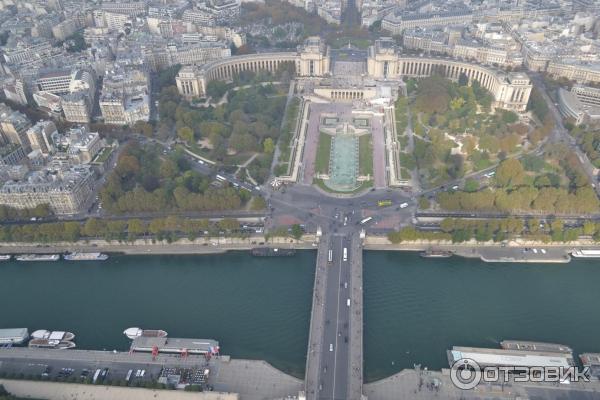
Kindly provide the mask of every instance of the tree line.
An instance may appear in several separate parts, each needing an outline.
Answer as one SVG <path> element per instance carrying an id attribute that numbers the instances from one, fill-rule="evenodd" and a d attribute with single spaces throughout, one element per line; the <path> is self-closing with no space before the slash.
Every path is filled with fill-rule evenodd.
<path id="1" fill-rule="evenodd" d="M 440 241 L 450 241 L 457 243 L 469 241 L 473 239 L 479 242 L 500 242 L 518 237 L 527 240 L 541 241 L 545 243 L 554 242 L 570 242 L 575 241 L 582 237 L 591 238 L 596 241 L 600 241 L 600 223 L 587 221 L 580 226 L 567 226 L 563 220 L 553 219 L 546 224 L 535 218 L 524 220 L 512 217 L 501 219 L 479 219 L 447 218 L 441 221 L 438 231 L 423 231 L 413 227 L 408 227 L 389 233 L 387 238 L 394 244 L 409 241 L 421 240 Z"/>
<path id="2" fill-rule="evenodd" d="M 0 242 L 37 242 L 41 243 L 60 242 L 73 242 L 83 239 L 99 239 L 125 241 L 131 241 L 141 238 L 151 238 L 171 241 L 182 236 L 192 240 L 200 236 L 243 236 L 248 234 L 240 228 L 238 219 L 226 218 L 216 222 L 212 222 L 207 219 L 193 219 L 176 216 L 162 217 L 149 220 L 136 219 L 122 220 L 106 220 L 95 218 L 90 218 L 83 222 L 75 221 L 0 226 Z"/>

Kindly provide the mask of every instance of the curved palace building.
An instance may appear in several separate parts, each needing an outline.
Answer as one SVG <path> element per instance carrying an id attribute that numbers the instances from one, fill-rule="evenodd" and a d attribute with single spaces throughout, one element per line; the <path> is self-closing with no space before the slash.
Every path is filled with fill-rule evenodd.
<path id="1" fill-rule="evenodd" d="M 336 101 L 352 101 L 358 99 L 368 100 L 395 94 L 403 77 L 423 77 L 438 74 L 456 81 L 463 74 L 469 79 L 469 83 L 476 80 L 493 94 L 495 107 L 521 112 L 525 111 L 532 87 L 529 77 L 525 73 L 505 72 L 488 66 L 446 58 L 408 56 L 400 54 L 391 38 L 380 38 L 367 51 L 354 48 L 331 50 L 319 37 L 311 37 L 295 52 L 262 53 L 230 57 L 208 63 L 201 66 L 188 66 L 181 69 L 176 79 L 179 93 L 188 98 L 204 97 L 207 83 L 214 80 L 231 80 L 235 74 L 245 71 L 259 72 L 263 70 L 274 72 L 284 63 L 293 64 L 298 80 L 312 83 L 303 86 L 305 91 L 308 86 L 314 94 Z"/>

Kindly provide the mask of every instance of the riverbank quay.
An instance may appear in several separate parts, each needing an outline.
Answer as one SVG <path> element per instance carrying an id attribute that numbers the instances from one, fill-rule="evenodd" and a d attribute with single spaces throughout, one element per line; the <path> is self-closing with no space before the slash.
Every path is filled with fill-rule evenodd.
<path id="1" fill-rule="evenodd" d="M 588 382 L 579 381 L 568 384 L 535 382 L 517 383 L 513 381 L 492 383 L 482 383 L 471 390 L 463 390 L 456 387 L 450 379 L 450 370 L 434 371 L 419 369 L 406 369 L 387 378 L 370 383 L 364 385 L 364 395 L 370 400 L 395 400 L 400 399 L 423 400 L 445 399 L 452 400 L 486 400 L 490 399 L 505 400 L 525 400 L 530 399 L 563 400 L 577 399 L 588 400 L 600 398 L 600 383 L 596 380 Z"/>
<path id="2" fill-rule="evenodd" d="M 32 253 L 36 254 L 78 252 L 95 252 L 118 253 L 133 255 L 153 254 L 158 255 L 195 254 L 217 254 L 232 250 L 249 250 L 256 247 L 265 246 L 282 248 L 305 249 L 314 249 L 315 235 L 305 235 L 299 240 L 288 237 L 270 237 L 267 241 L 263 235 L 243 238 L 225 237 L 200 238 L 195 240 L 183 239 L 171 242 L 164 240 L 140 239 L 133 241 L 118 241 L 96 240 L 69 242 L 41 243 L 24 243 L 20 242 L 10 243 L 0 243 L 0 254 L 13 254 Z"/>
<path id="3" fill-rule="evenodd" d="M 47 371 L 51 378 L 63 368 L 73 368 L 75 378 L 86 368 L 92 375 L 96 369 L 108 368 L 108 379 L 124 382 L 129 370 L 146 370 L 142 383 L 156 381 L 163 368 L 172 368 L 202 370 L 208 369 L 207 382 L 220 397 L 206 397 L 206 399 L 245 399 L 256 400 L 270 398 L 284 398 L 288 396 L 295 396 L 303 389 L 303 381 L 279 371 L 268 363 L 261 360 L 252 360 L 232 359 L 228 356 L 211 357 L 208 361 L 205 357 L 190 355 L 186 357 L 160 354 L 154 357 L 150 354 L 121 352 L 82 350 L 59 351 L 48 349 L 12 348 L 0 350 L 0 373 L 26 378 L 35 376 L 39 377 Z M 98 397 L 93 396 L 92 387 L 101 387 L 106 392 L 115 387 L 106 385 L 98 386 L 65 383 L 58 387 L 48 382 L 40 382 L 40 392 L 33 393 L 27 389 L 27 384 L 23 385 L 17 382 L 33 382 L 26 380 L 6 380 L 5 388 L 13 394 L 36 398 L 55 399 L 89 398 L 94 399 L 137 398 L 128 396 Z M 136 388 L 125 389 L 132 390 L 132 396 L 137 395 Z M 75 393 L 88 394 L 76 397 Z M 162 392 L 153 390 L 151 394 Z M 168 400 L 173 397 L 163 397 Z M 17 390 L 10 390 L 14 386 Z M 180 391 L 173 393 L 185 393 Z"/>
<path id="4" fill-rule="evenodd" d="M 239 395 L 231 393 L 209 392 L 188 392 L 139 388 L 123 387 L 110 387 L 98 385 L 88 385 L 82 384 L 17 380 L 0 379 L 0 383 L 9 393 L 20 398 L 28 398 L 52 400 L 62 400 L 83 399 L 106 400 L 122 399 L 135 400 L 146 400 L 151 398 L 157 400 L 185 400 L 189 399 L 206 400 L 239 400 Z"/>
<path id="5" fill-rule="evenodd" d="M 0 243 L 0 254 L 13 254 L 32 253 L 36 254 L 78 252 L 96 252 L 117 253 L 129 255 L 156 255 L 217 254 L 229 251 L 241 251 L 264 246 L 276 248 L 288 248 L 300 250 L 316 250 L 317 236 L 308 234 L 299 239 L 288 237 L 274 237 L 254 236 L 242 238 L 230 237 L 221 237 L 201 238 L 194 240 L 185 239 L 169 242 L 165 240 L 139 239 L 132 241 L 118 241 L 96 240 L 69 242 L 43 243 Z M 394 244 L 385 236 L 367 236 L 364 240 L 364 249 L 371 251 L 415 251 L 420 252 L 432 249 L 448 251 L 457 256 L 468 258 L 478 258 L 485 262 L 496 263 L 502 262 L 515 263 L 568 263 L 571 259 L 570 253 L 575 249 L 598 249 L 600 245 L 590 240 L 582 240 L 568 243 L 554 242 L 550 243 L 515 240 L 500 243 L 488 242 L 483 243 L 473 241 L 458 243 L 446 241 L 433 241 L 419 240 Z"/>
<path id="6" fill-rule="evenodd" d="M 476 258 L 489 263 L 567 263 L 571 261 L 570 253 L 575 249 L 596 249 L 600 247 L 596 242 L 582 240 L 575 242 L 563 243 L 551 242 L 547 243 L 517 240 L 512 240 L 500 243 L 488 242 L 483 243 L 474 241 L 455 243 L 447 241 L 435 241 L 419 240 L 394 244 L 389 241 L 387 237 L 379 236 L 366 236 L 364 250 L 399 251 L 415 251 L 420 252 L 432 249 L 450 252 L 457 256 L 468 258 Z"/>

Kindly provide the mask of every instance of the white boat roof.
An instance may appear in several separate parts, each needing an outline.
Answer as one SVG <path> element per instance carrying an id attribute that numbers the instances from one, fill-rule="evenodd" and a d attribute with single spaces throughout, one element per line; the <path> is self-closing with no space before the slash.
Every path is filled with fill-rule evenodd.
<path id="1" fill-rule="evenodd" d="M 50 340 L 60 340 L 65 336 L 65 332 L 63 331 L 54 331 L 50 334 L 49 339 Z"/>
<path id="2" fill-rule="evenodd" d="M 600 249 L 582 249 L 578 251 L 582 254 L 589 255 L 600 255 Z"/>
<path id="3" fill-rule="evenodd" d="M 455 347 L 451 352 L 453 360 L 456 361 L 465 358 L 475 360 L 480 366 L 486 366 L 490 365 L 499 366 L 530 367 L 534 366 L 539 367 L 569 367 L 570 365 L 568 356 L 560 353 L 546 354 L 539 352 L 516 351 L 496 349 L 490 351 L 490 349 L 466 348 L 459 348 Z"/>

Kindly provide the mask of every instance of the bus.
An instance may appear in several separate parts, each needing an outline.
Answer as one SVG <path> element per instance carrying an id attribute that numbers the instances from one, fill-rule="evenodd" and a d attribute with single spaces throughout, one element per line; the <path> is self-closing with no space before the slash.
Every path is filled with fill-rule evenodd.
<path id="1" fill-rule="evenodd" d="M 360 224 L 363 225 L 367 223 L 373 219 L 373 217 L 367 217 L 360 221 Z"/>
<path id="2" fill-rule="evenodd" d="M 384 200 L 381 200 L 377 203 L 379 207 L 383 207 L 390 206 L 392 205 L 392 201 L 388 199 Z"/>
<path id="3" fill-rule="evenodd" d="M 333 251 L 330 249 L 328 252 L 328 263 L 332 264 L 330 263 L 332 263 L 332 259 Z"/>
<path id="4" fill-rule="evenodd" d="M 347 248 L 344 247 L 343 250 L 343 261 L 347 261 Z"/>

